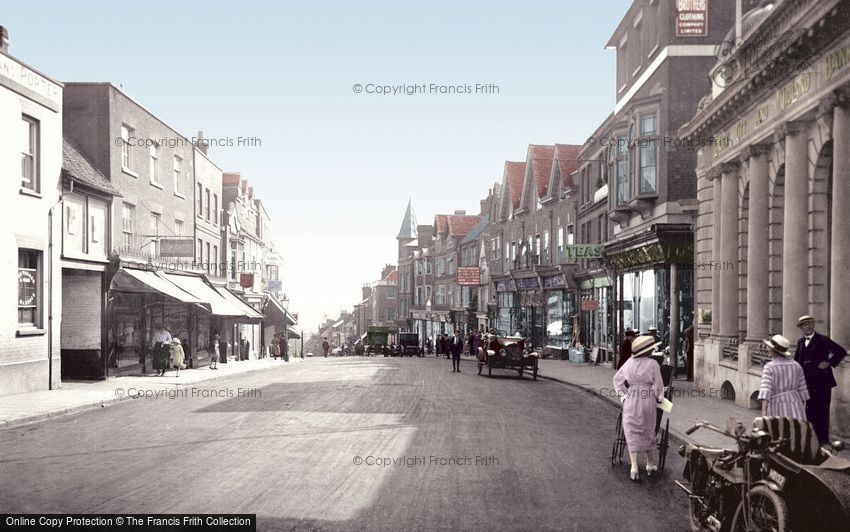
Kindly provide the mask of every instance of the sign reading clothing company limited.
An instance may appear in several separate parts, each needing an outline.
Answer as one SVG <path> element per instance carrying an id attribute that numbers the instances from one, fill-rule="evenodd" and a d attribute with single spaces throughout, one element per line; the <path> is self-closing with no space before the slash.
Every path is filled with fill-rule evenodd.
<path id="1" fill-rule="evenodd" d="M 457 279 L 459 285 L 480 285 L 480 269 L 477 267 L 459 267 L 457 270 Z"/>
<path id="2" fill-rule="evenodd" d="M 676 0 L 676 37 L 704 37 L 708 35 L 708 0 Z"/>

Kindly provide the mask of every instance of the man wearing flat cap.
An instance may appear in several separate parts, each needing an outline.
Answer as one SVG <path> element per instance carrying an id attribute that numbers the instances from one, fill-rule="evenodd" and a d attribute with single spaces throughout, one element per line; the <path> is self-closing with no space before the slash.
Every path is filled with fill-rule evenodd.
<path id="1" fill-rule="evenodd" d="M 829 423 L 831 396 L 831 391 L 837 384 L 832 371 L 847 354 L 846 350 L 826 336 L 815 332 L 815 319 L 811 316 L 805 315 L 800 317 L 797 324 L 804 336 L 798 340 L 795 359 L 803 368 L 810 398 L 806 405 L 806 415 L 808 420 L 814 427 L 821 445 L 829 444 Z"/>

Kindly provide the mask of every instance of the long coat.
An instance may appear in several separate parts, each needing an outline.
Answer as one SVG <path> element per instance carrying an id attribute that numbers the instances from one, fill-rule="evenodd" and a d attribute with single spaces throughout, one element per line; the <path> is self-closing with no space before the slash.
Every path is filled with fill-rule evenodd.
<path id="1" fill-rule="evenodd" d="M 182 368 L 185 360 L 185 353 L 182 345 L 178 344 L 172 344 L 171 349 L 171 366 L 175 368 Z"/>
<path id="2" fill-rule="evenodd" d="M 828 337 L 815 332 L 807 348 L 805 344 L 805 338 L 800 338 L 797 343 L 797 348 L 794 360 L 802 366 L 805 377 L 809 390 L 822 390 L 834 388 L 837 384 L 831 368 L 836 367 L 847 354 L 846 350 Z M 830 366 L 825 369 L 818 368 L 819 363 L 828 362 Z"/>
<path id="3" fill-rule="evenodd" d="M 629 358 L 614 376 L 613 383 L 615 389 L 620 397 L 624 396 L 622 422 L 627 445 L 630 452 L 653 451 L 657 444 L 655 431 L 657 403 L 663 398 L 663 382 L 659 364 L 654 359 L 643 356 Z"/>

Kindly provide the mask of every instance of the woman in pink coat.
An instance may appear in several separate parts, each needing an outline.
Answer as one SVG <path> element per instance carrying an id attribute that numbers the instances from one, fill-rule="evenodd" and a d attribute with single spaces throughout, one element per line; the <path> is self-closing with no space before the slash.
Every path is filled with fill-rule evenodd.
<path id="1" fill-rule="evenodd" d="M 763 368 L 758 399 L 761 403 L 762 416 L 784 416 L 806 421 L 805 406 L 810 397 L 802 366 L 791 358 L 792 354 L 789 350 L 790 341 L 782 335 L 774 335 L 771 339 L 762 341 L 771 349 L 772 359 Z"/>
<path id="2" fill-rule="evenodd" d="M 653 459 L 653 451 L 657 445 L 655 432 L 657 404 L 663 399 L 663 382 L 659 363 L 649 356 L 660 343 L 653 336 L 643 335 L 634 339 L 631 346 L 632 355 L 615 374 L 613 384 L 623 404 L 622 422 L 631 464 L 630 479 L 635 480 L 639 479 L 638 462 L 638 452 L 644 452 L 646 457 L 646 473 L 650 476 L 658 469 Z"/>

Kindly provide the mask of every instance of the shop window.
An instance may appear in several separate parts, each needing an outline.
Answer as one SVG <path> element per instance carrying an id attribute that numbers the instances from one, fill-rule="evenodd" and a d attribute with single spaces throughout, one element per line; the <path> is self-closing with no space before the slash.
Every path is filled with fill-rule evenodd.
<path id="1" fill-rule="evenodd" d="M 41 281 L 41 251 L 27 249 L 19 249 L 18 254 L 18 325 L 25 328 L 41 328 L 41 296 L 40 291 Z"/>

